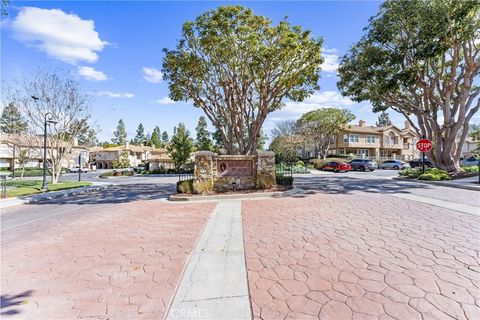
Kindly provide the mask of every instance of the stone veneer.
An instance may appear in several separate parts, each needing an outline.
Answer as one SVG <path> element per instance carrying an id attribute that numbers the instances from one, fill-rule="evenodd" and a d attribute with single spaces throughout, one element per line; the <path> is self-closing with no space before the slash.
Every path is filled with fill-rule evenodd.
<path id="1" fill-rule="evenodd" d="M 232 191 L 235 181 L 236 190 L 268 189 L 274 187 L 276 183 L 275 174 L 275 153 L 270 151 L 260 151 L 255 155 L 218 155 L 209 151 L 200 151 L 195 153 L 195 167 L 193 187 L 194 193 L 223 192 Z M 245 164 L 244 172 L 237 175 L 233 174 L 232 175 L 222 176 L 219 170 L 219 163 L 233 163 L 235 162 Z M 248 166 L 248 162 L 251 162 L 251 167 Z"/>

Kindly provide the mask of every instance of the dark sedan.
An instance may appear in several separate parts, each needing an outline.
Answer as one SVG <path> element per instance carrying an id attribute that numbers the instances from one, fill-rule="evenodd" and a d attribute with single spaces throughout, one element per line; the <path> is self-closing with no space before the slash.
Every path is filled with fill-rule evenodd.
<path id="1" fill-rule="evenodd" d="M 334 162 L 329 162 L 325 164 L 322 168 L 322 170 L 327 171 L 340 172 L 344 171 L 343 172 L 351 171 L 352 168 L 351 168 L 350 164 L 341 162 L 337 162 L 333 161 Z"/>
<path id="2" fill-rule="evenodd" d="M 413 160 L 409 162 L 409 164 L 411 168 L 422 167 L 422 159 L 416 159 L 418 160 Z M 432 162 L 430 160 L 426 159 L 425 160 L 425 166 L 429 168 L 433 168 L 434 166 Z"/>

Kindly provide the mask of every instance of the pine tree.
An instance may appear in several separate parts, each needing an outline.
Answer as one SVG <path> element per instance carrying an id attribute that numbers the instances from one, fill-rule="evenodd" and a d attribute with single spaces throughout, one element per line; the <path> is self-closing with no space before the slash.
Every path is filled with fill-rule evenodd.
<path id="1" fill-rule="evenodd" d="M 123 121 L 123 119 L 120 119 L 117 126 L 116 130 L 114 132 L 114 138 L 112 138 L 112 142 L 115 144 L 119 145 L 124 144 L 127 140 L 127 136 L 125 124 Z"/>
<path id="2" fill-rule="evenodd" d="M 204 116 L 200 116 L 196 129 L 196 146 L 197 150 L 211 151 L 212 147 L 212 141 L 210 138 L 210 133 L 207 129 L 207 124 L 206 120 Z"/>
<path id="3" fill-rule="evenodd" d="M 168 143 L 169 141 L 169 136 L 167 132 L 165 131 L 164 130 L 161 136 L 162 141 L 164 145 Z"/>
<path id="4" fill-rule="evenodd" d="M 175 165 L 176 170 L 179 171 L 182 166 L 188 161 L 193 150 L 193 141 L 191 137 L 190 139 L 190 134 L 183 123 L 179 123 L 178 127 L 174 127 L 174 133 L 170 142 L 166 149 L 173 161 Z"/>
<path id="5" fill-rule="evenodd" d="M 382 111 L 379 116 L 377 121 L 376 124 L 377 127 L 387 126 L 392 124 L 389 118 L 389 114 L 385 111 Z"/>
<path id="6" fill-rule="evenodd" d="M 4 109 L 1 116 L 0 121 L 0 128 L 1 132 L 8 134 L 16 134 L 20 133 L 25 132 L 27 128 L 27 124 L 19 110 L 13 103 L 9 103 Z"/>
<path id="7" fill-rule="evenodd" d="M 137 128 L 136 133 L 136 135 L 133 140 L 133 143 L 137 145 L 143 144 L 145 141 L 145 132 L 144 127 L 142 123 L 140 123 Z"/>
<path id="8" fill-rule="evenodd" d="M 164 145 L 163 144 L 161 140 L 161 132 L 159 127 L 157 126 L 156 125 L 151 136 L 150 141 L 150 145 L 156 148 L 160 148 Z"/>

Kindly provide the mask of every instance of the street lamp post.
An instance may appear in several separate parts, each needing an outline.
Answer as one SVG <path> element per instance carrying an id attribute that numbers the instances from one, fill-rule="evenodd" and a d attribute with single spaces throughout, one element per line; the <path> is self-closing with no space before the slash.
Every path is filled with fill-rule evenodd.
<path id="1" fill-rule="evenodd" d="M 47 189 L 46 172 L 47 166 L 46 162 L 47 154 L 47 124 L 55 124 L 58 122 L 47 118 L 52 116 L 51 112 L 47 112 L 44 116 L 44 143 L 43 147 L 44 151 L 43 158 L 43 175 L 41 191 L 46 191 Z M 37 100 L 41 99 L 35 96 L 31 96 L 31 98 L 35 101 L 39 101 Z"/>

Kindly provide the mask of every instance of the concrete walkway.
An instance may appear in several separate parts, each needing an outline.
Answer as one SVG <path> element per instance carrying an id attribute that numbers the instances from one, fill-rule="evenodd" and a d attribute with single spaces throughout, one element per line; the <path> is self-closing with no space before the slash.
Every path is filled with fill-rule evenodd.
<path id="1" fill-rule="evenodd" d="M 434 199 L 427 197 L 411 194 L 399 193 L 397 194 L 391 194 L 391 196 L 419 202 L 427 204 L 434 206 L 452 210 L 474 215 L 480 215 L 480 211 L 478 207 L 469 205 L 467 204 L 459 203 L 443 200 L 438 199 Z"/>
<path id="2" fill-rule="evenodd" d="M 169 311 L 167 319 L 251 319 L 251 310 L 248 292 L 243 239 L 243 233 L 240 201 L 222 201 L 217 206 L 205 228 L 195 248 L 187 265 L 173 302 Z"/>

